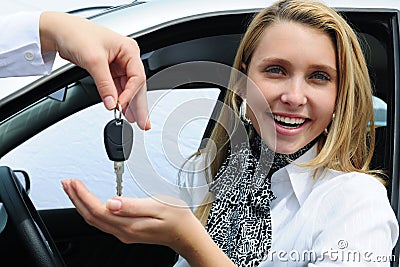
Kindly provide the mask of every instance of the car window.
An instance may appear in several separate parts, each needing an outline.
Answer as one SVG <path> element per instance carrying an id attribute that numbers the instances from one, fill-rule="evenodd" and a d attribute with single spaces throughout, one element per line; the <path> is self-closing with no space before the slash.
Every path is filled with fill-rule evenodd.
<path id="1" fill-rule="evenodd" d="M 374 116 L 374 122 L 377 127 L 387 126 L 387 103 L 381 99 L 375 96 L 373 96 Z"/>
<path id="2" fill-rule="evenodd" d="M 108 160 L 103 143 L 103 128 L 114 117 L 114 113 L 105 109 L 102 102 L 72 115 L 46 129 L 7 154 L 0 161 L 1 165 L 7 165 L 14 169 L 21 169 L 29 173 L 31 180 L 31 188 L 30 195 L 35 206 L 39 209 L 69 208 L 73 206 L 62 190 L 61 179 L 79 179 L 84 181 L 88 188 L 104 201 L 116 194 L 113 164 Z M 182 164 L 184 160 L 197 150 L 219 94 L 221 90 L 211 88 L 160 90 L 148 92 L 150 115 L 153 129 L 144 133 L 135 126 L 135 142 L 130 159 L 129 166 L 135 166 L 134 175 L 148 175 L 150 167 L 161 177 L 174 183 L 178 170 L 176 166 Z M 142 197 L 147 195 L 135 181 L 131 171 L 127 167 L 123 176 L 123 196 Z M 134 153 L 139 150 L 145 151 L 145 155 Z M 171 142 L 178 146 L 170 146 Z M 185 120 L 180 120 L 183 115 Z"/>

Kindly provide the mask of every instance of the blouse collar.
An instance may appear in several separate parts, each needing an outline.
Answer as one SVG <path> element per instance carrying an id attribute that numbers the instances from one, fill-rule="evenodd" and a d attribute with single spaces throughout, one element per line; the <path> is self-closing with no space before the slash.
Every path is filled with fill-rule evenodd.
<path id="1" fill-rule="evenodd" d="M 295 163 L 305 163 L 311 160 L 316 157 L 317 153 L 317 143 L 301 156 L 292 163 L 274 173 L 271 178 L 272 186 L 272 192 L 274 183 L 284 181 L 289 179 L 293 189 L 295 195 L 300 205 L 301 206 L 309 196 L 314 186 L 317 181 L 314 177 L 315 169 L 306 167 L 299 166 Z"/>

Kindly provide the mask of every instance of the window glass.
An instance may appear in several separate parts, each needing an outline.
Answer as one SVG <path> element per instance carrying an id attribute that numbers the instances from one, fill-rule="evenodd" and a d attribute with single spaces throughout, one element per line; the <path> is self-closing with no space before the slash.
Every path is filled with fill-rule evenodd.
<path id="1" fill-rule="evenodd" d="M 375 96 L 373 96 L 374 116 L 374 122 L 376 126 L 387 126 L 387 106 L 386 102 L 379 98 Z"/>
<path id="2" fill-rule="evenodd" d="M 113 171 L 113 163 L 109 161 L 103 145 L 103 128 L 114 117 L 114 113 L 105 109 L 102 102 L 67 118 L 50 127 L 19 146 L 1 159 L 0 164 L 9 166 L 13 169 L 23 169 L 31 176 L 31 188 L 30 195 L 35 206 L 39 209 L 48 209 L 72 207 L 72 204 L 62 189 L 61 180 L 66 179 L 81 179 L 93 193 L 103 201 L 116 195 L 115 175 Z M 134 155 L 139 148 L 133 148 L 130 160 L 138 161 L 128 164 L 135 167 L 138 174 L 147 175 L 149 166 L 139 161 L 145 158 L 150 159 L 150 166 L 167 179 L 174 180 L 177 172 L 175 165 L 181 163 L 165 156 L 169 149 L 164 145 L 176 143 L 173 153 L 180 153 L 180 160 L 184 159 L 197 150 L 208 122 L 206 116 L 210 117 L 220 89 L 201 89 L 160 90 L 148 92 L 150 115 L 152 129 L 145 133 L 134 127 L 136 141 L 140 138 L 144 140 L 146 155 Z M 147 195 L 135 181 L 132 177 L 129 168 L 125 168 L 125 172 L 123 176 L 123 196 L 142 197 Z M 201 99 L 208 99 L 213 101 L 203 101 L 204 105 L 194 105 Z M 197 115 L 199 109 L 207 112 L 201 112 L 201 116 Z M 186 121 L 180 120 L 183 115 Z"/>

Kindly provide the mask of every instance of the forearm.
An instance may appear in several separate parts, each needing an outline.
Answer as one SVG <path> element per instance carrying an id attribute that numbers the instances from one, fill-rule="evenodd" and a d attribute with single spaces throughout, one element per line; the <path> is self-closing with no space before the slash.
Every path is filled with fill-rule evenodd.
<path id="1" fill-rule="evenodd" d="M 42 52 L 53 51 L 57 51 L 60 44 L 57 44 L 64 38 L 64 35 L 69 33 L 68 28 L 79 26 L 78 22 L 79 23 L 83 23 L 84 19 L 79 17 L 60 12 L 44 12 L 40 15 L 39 28 L 40 40 Z M 74 38 L 72 35 L 70 38 Z"/>
<path id="2" fill-rule="evenodd" d="M 188 232 L 181 238 L 185 238 L 182 240 L 176 240 L 175 244 L 176 243 L 180 244 L 174 247 L 173 248 L 184 258 L 185 258 L 191 267 L 198 267 L 219 266 L 223 267 L 230 266 L 236 266 L 229 258 L 216 244 L 211 238 L 202 225 L 196 220 L 196 222 L 192 224 Z"/>

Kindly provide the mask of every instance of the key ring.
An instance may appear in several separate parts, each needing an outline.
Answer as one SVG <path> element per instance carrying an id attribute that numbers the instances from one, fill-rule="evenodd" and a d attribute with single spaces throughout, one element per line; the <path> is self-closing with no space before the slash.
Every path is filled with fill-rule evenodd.
<path id="1" fill-rule="evenodd" d="M 117 121 L 121 121 L 122 119 L 122 105 L 118 102 L 117 101 L 117 105 L 114 109 L 114 117 Z M 117 110 L 119 111 L 119 115 L 117 117 Z"/>

